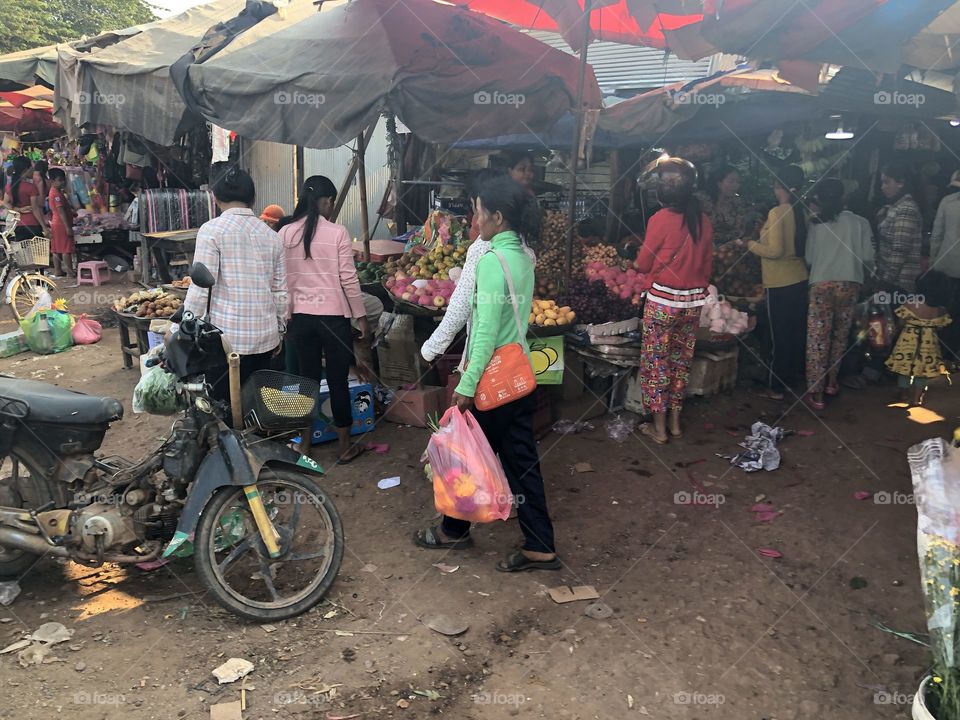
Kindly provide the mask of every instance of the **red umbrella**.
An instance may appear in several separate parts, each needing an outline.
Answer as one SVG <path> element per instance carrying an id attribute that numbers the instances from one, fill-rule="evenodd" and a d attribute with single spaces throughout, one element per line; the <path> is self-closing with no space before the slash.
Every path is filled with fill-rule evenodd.
<path id="1" fill-rule="evenodd" d="M 57 131 L 62 130 L 61 126 L 53 120 L 52 115 L 49 111 L 34 110 L 26 108 L 0 107 L 0 131 L 23 133 L 45 130 L 52 130 Z"/>
<path id="2" fill-rule="evenodd" d="M 701 0 L 448 0 L 454 4 L 466 7 L 524 28 L 559 32 L 573 49 L 579 52 L 583 45 L 584 31 L 582 25 L 585 3 L 590 2 L 590 39 L 666 48 L 665 31 L 671 31 L 702 21 L 704 4 Z M 738 5 L 756 0 L 727 0 L 725 6 Z M 706 9 L 709 13 L 717 0 L 707 0 Z"/>

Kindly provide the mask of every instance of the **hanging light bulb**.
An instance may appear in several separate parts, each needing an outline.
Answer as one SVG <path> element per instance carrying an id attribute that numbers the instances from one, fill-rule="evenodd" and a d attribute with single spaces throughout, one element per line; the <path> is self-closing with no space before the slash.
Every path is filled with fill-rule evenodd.
<path id="1" fill-rule="evenodd" d="M 949 124 L 953 127 L 960 127 L 960 119 L 956 118 L 949 120 Z"/>
<path id="2" fill-rule="evenodd" d="M 827 132 L 824 137 L 830 140 L 849 140 L 855 138 L 855 133 L 844 128 L 843 119 L 841 115 L 833 115 L 830 119 L 837 121 L 837 125 L 836 130 Z"/>

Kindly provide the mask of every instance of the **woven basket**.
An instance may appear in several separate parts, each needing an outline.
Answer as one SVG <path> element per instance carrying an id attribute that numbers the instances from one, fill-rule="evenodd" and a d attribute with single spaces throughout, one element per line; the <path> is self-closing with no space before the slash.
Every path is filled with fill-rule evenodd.
<path id="1" fill-rule="evenodd" d="M 47 237 L 37 236 L 27 240 L 12 244 L 14 258 L 18 265 L 22 267 L 31 266 L 49 266 L 50 262 L 50 241 Z"/>

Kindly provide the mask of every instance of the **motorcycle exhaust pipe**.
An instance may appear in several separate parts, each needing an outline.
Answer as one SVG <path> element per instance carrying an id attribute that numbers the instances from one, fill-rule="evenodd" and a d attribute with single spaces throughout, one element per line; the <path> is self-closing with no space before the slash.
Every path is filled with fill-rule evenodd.
<path id="1" fill-rule="evenodd" d="M 0 545 L 40 555 L 47 554 L 62 557 L 70 557 L 70 553 L 67 548 L 51 545 L 41 536 L 35 535 L 10 528 L 0 526 Z"/>

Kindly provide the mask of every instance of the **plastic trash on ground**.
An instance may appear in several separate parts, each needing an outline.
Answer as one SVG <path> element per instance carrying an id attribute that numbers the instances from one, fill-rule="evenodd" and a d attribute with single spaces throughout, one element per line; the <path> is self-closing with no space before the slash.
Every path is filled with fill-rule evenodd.
<path id="1" fill-rule="evenodd" d="M 0 583 L 0 605 L 5 606 L 11 605 L 21 592 L 21 589 L 17 581 L 4 581 Z"/>
<path id="2" fill-rule="evenodd" d="M 786 432 L 782 427 L 773 427 L 761 422 L 756 422 L 751 427 L 751 434 L 739 445 L 746 450 L 733 456 L 719 455 L 747 472 L 754 472 L 762 470 L 771 471 L 778 469 L 781 461 L 780 453 L 776 445 L 785 436 Z"/>
<path id="3" fill-rule="evenodd" d="M 606 429 L 608 437 L 616 442 L 621 443 L 625 442 L 633 434 L 636 426 L 636 419 L 631 417 L 623 417 L 618 415 L 606 424 Z"/>
<path id="4" fill-rule="evenodd" d="M 582 421 L 560 420 L 555 423 L 552 427 L 553 432 L 564 435 L 569 434 L 576 434 L 587 431 L 591 431 L 595 429 L 594 425 L 590 422 Z"/>

